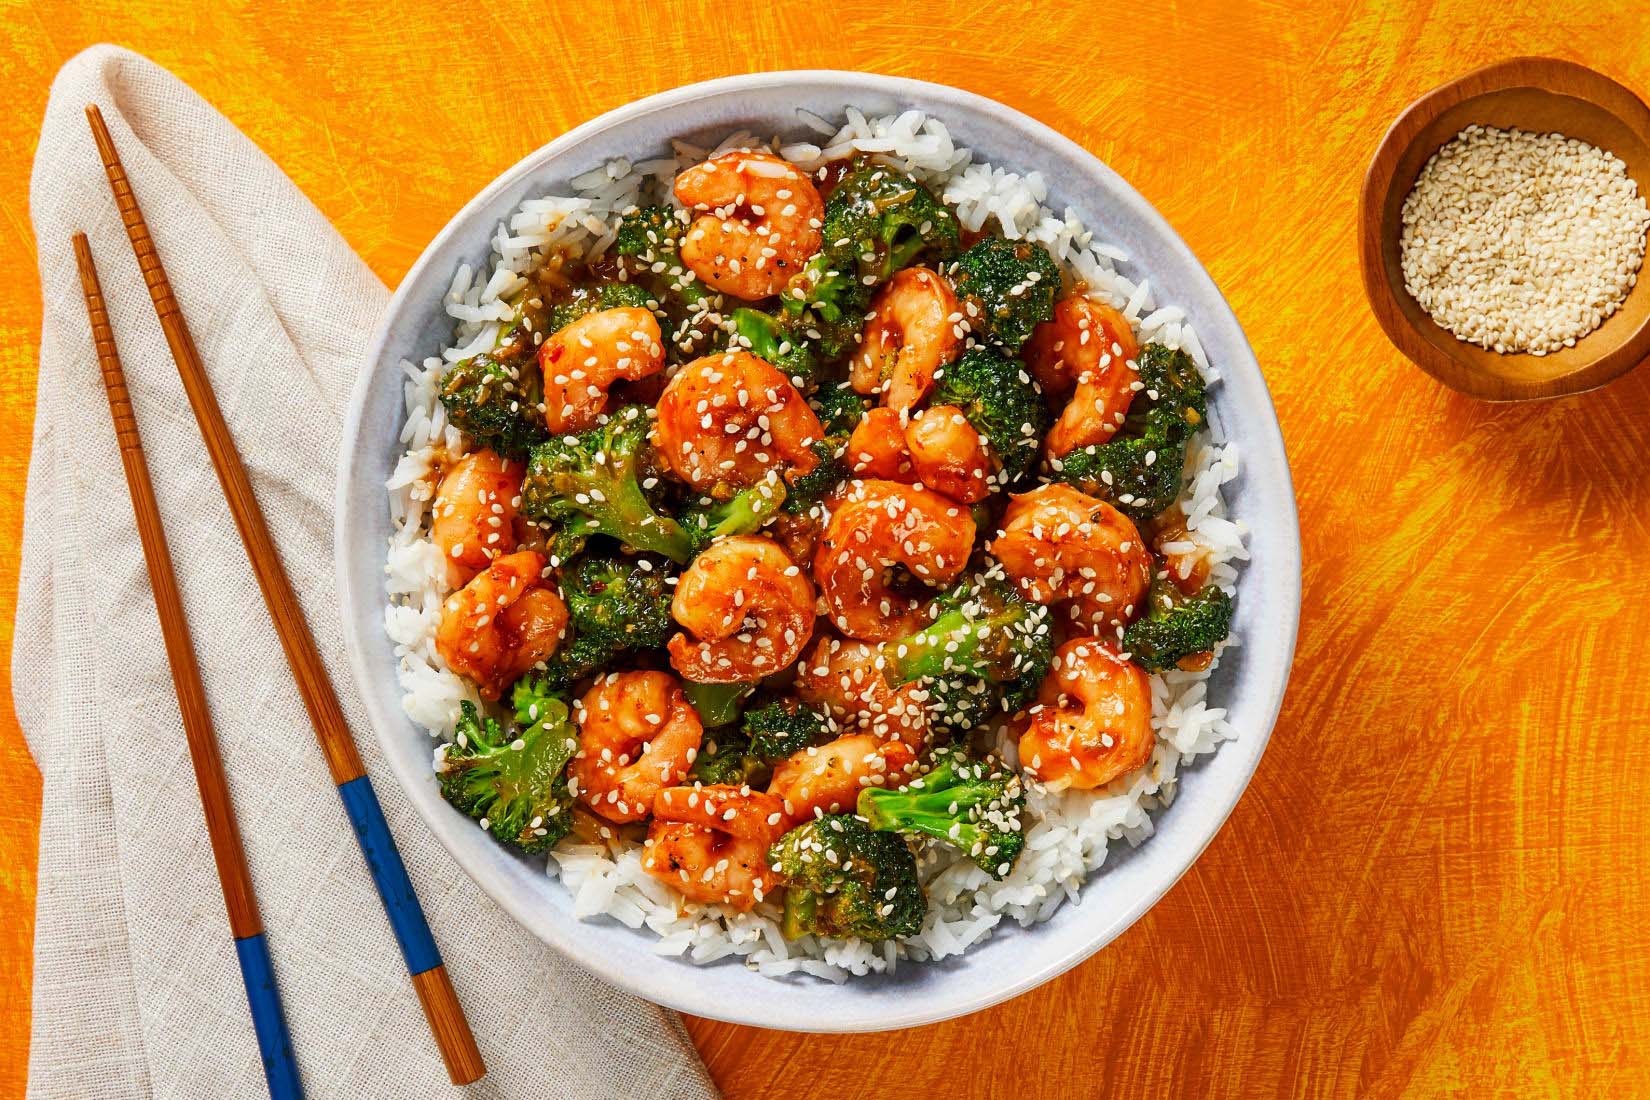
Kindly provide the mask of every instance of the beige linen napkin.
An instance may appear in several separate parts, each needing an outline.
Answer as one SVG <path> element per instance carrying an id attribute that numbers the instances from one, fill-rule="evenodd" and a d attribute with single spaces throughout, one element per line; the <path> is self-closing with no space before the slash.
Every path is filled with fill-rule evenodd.
<path id="1" fill-rule="evenodd" d="M 451 1090 L 386 921 L 320 756 L 116 215 L 83 115 L 86 103 L 100 104 L 126 163 L 285 561 L 348 711 L 387 814 L 491 1071 L 467 1096 L 710 1098 L 716 1093 L 675 1015 L 608 988 L 525 933 L 475 887 L 414 814 L 386 769 L 352 691 L 335 613 L 331 521 L 338 435 L 348 392 L 387 291 L 269 158 L 177 79 L 131 52 L 97 46 L 68 63 L 51 89 L 30 195 L 45 307 L 13 668 L 18 715 L 44 778 L 29 1096 L 67 1098 L 255 1099 L 265 1087 L 69 246 L 73 231 L 87 231 L 97 257 L 179 575 L 308 1096 L 357 1098 L 441 1096 Z"/>

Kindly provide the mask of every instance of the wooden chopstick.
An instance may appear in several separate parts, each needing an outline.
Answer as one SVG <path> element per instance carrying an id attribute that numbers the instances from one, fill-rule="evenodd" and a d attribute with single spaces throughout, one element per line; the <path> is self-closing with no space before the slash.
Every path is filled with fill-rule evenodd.
<path id="1" fill-rule="evenodd" d="M 300 1100 L 302 1089 L 270 961 L 270 957 L 198 667 L 142 445 L 88 240 L 82 232 L 72 237 L 85 301 L 165 644 L 209 836 L 272 1100 Z"/>
<path id="2" fill-rule="evenodd" d="M 96 104 L 85 109 L 119 210 L 185 390 L 330 771 L 345 806 L 450 1077 L 455 1084 L 467 1084 L 484 1076 L 486 1069 L 364 767 L 299 604 L 289 582 L 250 483 L 111 136 Z"/>

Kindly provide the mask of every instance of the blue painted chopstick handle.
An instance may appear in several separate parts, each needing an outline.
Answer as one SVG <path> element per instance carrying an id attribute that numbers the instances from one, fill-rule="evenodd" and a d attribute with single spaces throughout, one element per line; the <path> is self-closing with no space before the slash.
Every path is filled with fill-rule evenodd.
<path id="1" fill-rule="evenodd" d="M 441 957 L 368 777 L 363 775 L 337 786 L 411 975 L 417 975 L 442 964 Z"/>
<path id="2" fill-rule="evenodd" d="M 303 1095 L 292 1046 L 276 986 L 265 934 L 259 933 L 234 940 L 271 1100 L 302 1100 Z"/>

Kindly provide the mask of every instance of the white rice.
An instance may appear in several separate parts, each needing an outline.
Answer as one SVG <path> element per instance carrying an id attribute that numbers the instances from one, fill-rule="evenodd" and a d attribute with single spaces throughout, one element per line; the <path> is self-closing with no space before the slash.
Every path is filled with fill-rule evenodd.
<path id="1" fill-rule="evenodd" d="M 807 114 L 800 119 L 820 143 L 782 144 L 739 132 L 710 150 L 676 142 L 672 155 L 639 163 L 617 160 L 573 179 L 573 195 L 532 198 L 493 234 L 494 255 L 485 274 L 461 265 L 444 302 L 456 325 L 453 343 L 421 364 L 403 363 L 407 419 L 400 438 L 406 449 L 387 487 L 395 530 L 388 546 L 386 627 L 397 652 L 404 706 L 411 719 L 442 740 L 450 738 L 461 700 L 477 698 L 465 682 L 447 669 L 433 646 L 445 589 L 445 561 L 428 536 L 428 512 L 438 455 L 461 455 L 466 447 L 438 400 L 439 377 L 447 365 L 491 347 L 509 311 L 503 300 L 548 249 L 567 249 L 597 256 L 612 243 L 619 214 L 635 204 L 670 200 L 668 183 L 679 169 L 724 149 L 767 147 L 807 170 L 854 152 L 873 153 L 912 173 L 941 195 L 971 231 L 995 220 L 1004 235 L 1042 243 L 1071 277 L 1128 315 L 1140 338 L 1185 349 L 1211 383 L 1218 378 L 1182 309 L 1157 302 L 1150 281 L 1119 269 L 1130 259 L 1122 250 L 1098 241 L 1073 209 L 1058 213 L 1048 207 L 1045 182 L 1035 170 L 1023 175 L 974 160 L 969 150 L 956 146 L 942 123 L 917 111 L 871 119 L 850 108 L 841 127 Z M 1151 677 L 1157 746 L 1148 765 L 1098 791 L 1053 793 L 1028 782 L 1027 843 L 1010 876 L 995 882 L 955 848 L 930 842 L 918 859 L 930 906 L 920 935 L 896 942 L 784 940 L 773 905 L 747 913 L 691 903 L 641 870 L 639 846 L 615 840 L 589 845 L 571 837 L 552 851 L 547 870 L 566 884 L 579 919 L 610 919 L 657 935 L 655 950 L 705 964 L 732 955 L 772 978 L 797 973 L 839 982 L 853 975 L 894 970 L 900 959 L 941 959 L 988 938 L 1005 918 L 1026 926 L 1050 918 L 1105 861 L 1114 840 L 1137 846 L 1153 833 L 1151 813 L 1173 801 L 1179 768 L 1235 735 L 1222 710 L 1207 699 L 1208 671 L 1160 673 Z M 1227 513 L 1220 487 L 1239 472 L 1236 446 L 1221 440 L 1215 420 L 1192 444 L 1183 496 L 1188 541 L 1202 547 L 1212 563 L 1211 581 L 1235 592 L 1238 563 L 1246 559 L 1244 524 Z M 1014 743 L 1005 737 L 1001 749 L 1014 762 Z"/>

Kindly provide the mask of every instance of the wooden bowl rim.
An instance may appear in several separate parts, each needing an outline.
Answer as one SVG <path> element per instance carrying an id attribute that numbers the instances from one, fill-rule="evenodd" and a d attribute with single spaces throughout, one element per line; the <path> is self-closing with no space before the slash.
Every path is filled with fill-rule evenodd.
<path id="1" fill-rule="evenodd" d="M 1402 154 L 1434 119 L 1463 102 L 1510 89 L 1529 88 L 1582 99 L 1612 116 L 1650 145 L 1650 109 L 1639 95 L 1616 80 L 1574 61 L 1525 55 L 1479 67 L 1434 88 L 1411 103 L 1391 125 L 1374 151 L 1360 193 L 1360 264 L 1365 290 L 1378 324 L 1399 351 L 1441 383 L 1475 397 L 1497 402 L 1566 396 L 1606 385 L 1650 357 L 1650 315 L 1617 347 L 1565 374 L 1539 380 L 1500 375 L 1488 379 L 1477 367 L 1442 351 L 1424 337 L 1402 308 L 1399 295 L 1409 293 L 1388 279 L 1382 252 L 1382 216 Z M 1581 86 L 1579 97 L 1573 90 L 1555 91 L 1543 77 L 1561 72 Z M 1640 193 L 1650 199 L 1649 181 L 1640 181 Z M 1627 113 L 1600 99 L 1620 99 Z M 1457 340 L 1428 317 L 1424 321 Z M 1529 353 L 1506 353 L 1508 358 Z M 1649 255 L 1643 270 L 1650 271 Z"/>

